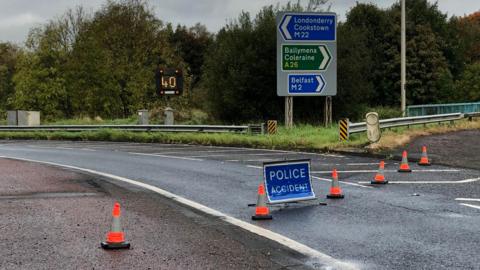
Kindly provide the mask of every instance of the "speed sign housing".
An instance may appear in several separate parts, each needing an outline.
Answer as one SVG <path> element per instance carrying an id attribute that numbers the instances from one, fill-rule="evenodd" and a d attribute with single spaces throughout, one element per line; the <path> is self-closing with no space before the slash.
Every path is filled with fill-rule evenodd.
<path id="1" fill-rule="evenodd" d="M 157 74 L 156 78 L 157 92 L 160 95 L 181 95 L 183 92 L 183 74 L 181 69 L 175 68 L 159 68 Z"/>

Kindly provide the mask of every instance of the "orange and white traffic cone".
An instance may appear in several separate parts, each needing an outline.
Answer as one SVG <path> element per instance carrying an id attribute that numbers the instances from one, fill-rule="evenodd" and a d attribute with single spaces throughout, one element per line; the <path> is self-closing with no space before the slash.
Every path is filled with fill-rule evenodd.
<path id="1" fill-rule="evenodd" d="M 412 171 L 409 166 L 408 162 L 407 151 L 404 150 L 402 156 L 402 162 L 401 160 L 400 169 L 399 167 L 398 172 L 412 172 Z"/>
<path id="2" fill-rule="evenodd" d="M 427 153 L 427 148 L 428 147 L 424 146 L 422 148 L 422 155 L 420 160 L 418 164 L 418 165 L 423 166 L 430 166 L 431 164 L 428 158 Z"/>
<path id="3" fill-rule="evenodd" d="M 377 174 L 375 175 L 374 180 L 371 181 L 371 184 L 386 184 L 389 182 L 385 180 L 384 172 L 384 168 L 385 164 L 384 161 L 381 161 L 379 167 Z"/>
<path id="4" fill-rule="evenodd" d="M 263 184 L 260 184 L 258 188 L 258 195 L 257 202 L 255 210 L 255 214 L 252 216 L 252 220 L 269 220 L 273 218 L 270 214 L 268 206 L 266 204 L 266 198 L 265 189 Z"/>
<path id="5" fill-rule="evenodd" d="M 120 218 L 120 205 L 117 201 L 114 205 L 113 212 L 112 210 L 113 220 L 111 230 L 112 231 L 109 231 L 107 235 L 107 239 L 105 242 L 101 242 L 101 247 L 105 249 L 126 249 L 130 248 L 130 243 L 126 242 L 124 237 L 124 233 L 122 230 Z"/>
<path id="6" fill-rule="evenodd" d="M 334 169 L 332 173 L 332 178 L 333 178 L 331 183 L 330 194 L 327 194 L 327 198 L 332 199 L 342 199 L 344 198 L 344 194 L 343 196 L 342 191 L 339 185 L 338 174 L 336 169 Z"/>

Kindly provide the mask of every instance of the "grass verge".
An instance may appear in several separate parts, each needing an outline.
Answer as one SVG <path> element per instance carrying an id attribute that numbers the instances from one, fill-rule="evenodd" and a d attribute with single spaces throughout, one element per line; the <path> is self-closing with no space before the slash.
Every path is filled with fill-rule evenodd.
<path id="1" fill-rule="evenodd" d="M 338 133 L 338 127 L 326 128 L 315 127 L 310 125 L 301 125 L 290 130 L 280 127 L 276 135 L 256 135 L 229 133 L 180 133 L 158 132 L 136 132 L 107 129 L 96 131 L 73 132 L 55 131 L 51 132 L 47 131 L 38 132 L 34 131 L 10 132 L 0 132 L 0 139 L 19 139 L 52 140 L 109 141 L 155 143 L 172 143 L 227 146 L 237 146 L 259 148 L 293 150 L 326 151 L 368 147 L 368 151 L 375 151 L 395 148 L 407 143 L 416 137 L 469 129 L 480 129 L 480 120 L 473 121 L 461 120 L 452 125 L 442 124 L 430 124 L 425 126 L 419 125 L 408 128 L 404 127 L 383 131 L 381 140 L 374 144 L 369 144 L 365 134 L 353 134 L 348 142 L 339 142 Z"/>
<path id="2" fill-rule="evenodd" d="M 367 139 L 365 135 L 359 135 L 353 136 L 351 140 L 347 142 L 340 142 L 338 136 L 338 127 L 334 126 L 331 128 L 321 128 L 308 125 L 302 125 L 290 130 L 280 127 L 277 134 L 273 135 L 258 135 L 227 133 L 195 133 L 147 132 L 136 132 L 107 129 L 96 131 L 70 132 L 60 131 L 44 131 L 0 132 L 0 139 L 23 139 L 46 140 L 71 140 L 94 141 L 108 141 L 166 143 L 175 143 L 226 146 L 238 146 L 260 148 L 295 150 L 314 150 L 325 151 L 345 147 L 355 147 L 367 144 Z"/>

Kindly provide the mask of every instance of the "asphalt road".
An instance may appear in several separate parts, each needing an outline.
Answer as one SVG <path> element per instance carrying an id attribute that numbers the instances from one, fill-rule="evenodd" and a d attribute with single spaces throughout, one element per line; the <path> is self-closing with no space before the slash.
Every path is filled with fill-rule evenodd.
<path id="1" fill-rule="evenodd" d="M 480 170 L 480 146 L 479 142 L 480 134 L 480 130 L 468 130 L 462 131 L 434 135 L 418 137 L 405 147 L 411 151 L 420 149 L 424 145 L 428 145 L 433 154 L 431 158 L 437 163 L 466 168 L 471 168 Z"/>
<path id="2" fill-rule="evenodd" d="M 410 164 L 414 172 L 410 174 L 397 174 L 398 163 L 387 161 L 386 176 L 391 184 L 375 188 L 365 183 L 371 180 L 378 165 L 378 159 L 341 155 L 302 153 L 221 147 L 129 143 L 3 141 L 0 146 L 0 155 L 44 161 L 90 169 L 147 183 L 224 213 L 240 220 L 252 223 L 301 243 L 341 261 L 361 269 L 480 269 L 479 243 L 480 205 L 480 174 L 478 170 L 434 165 L 426 168 Z M 253 210 L 246 205 L 255 202 L 257 187 L 262 178 L 262 163 L 267 161 L 308 158 L 312 160 L 313 188 L 320 202 L 328 202 L 326 206 L 314 202 L 294 205 L 272 207 L 274 220 L 265 222 L 249 221 Z M 346 196 L 345 200 L 333 201 L 324 199 L 330 185 L 329 176 L 333 167 L 338 169 L 342 187 Z"/>
<path id="3" fill-rule="evenodd" d="M 293 253 L 287 248 L 235 227 L 201 213 L 174 203 L 166 198 L 144 189 L 137 188 L 93 175 L 78 173 L 41 164 L 5 159 L 0 159 L 0 243 L 0 269 L 259 269 L 308 269 L 304 265 L 304 256 Z M 100 241 L 104 241 L 112 221 L 111 213 L 113 204 L 120 201 L 122 214 L 121 218 L 126 238 L 131 244 L 130 250 L 107 251 L 100 248 Z"/>

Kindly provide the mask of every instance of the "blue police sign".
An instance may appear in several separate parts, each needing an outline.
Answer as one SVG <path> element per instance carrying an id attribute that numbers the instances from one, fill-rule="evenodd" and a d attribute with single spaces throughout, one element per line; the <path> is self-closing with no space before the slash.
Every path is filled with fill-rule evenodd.
<path id="1" fill-rule="evenodd" d="M 326 84 L 322 74 L 288 74 L 288 94 L 306 94 L 315 93 L 320 94 L 323 89 L 324 89 Z"/>
<path id="2" fill-rule="evenodd" d="M 267 197 L 270 203 L 280 203 L 305 200 L 315 199 L 315 195 L 312 189 L 310 174 L 310 160 L 297 160 L 295 161 L 288 161 L 264 163 L 264 178 Z"/>
<path id="3" fill-rule="evenodd" d="M 279 26 L 284 40 L 289 41 L 336 41 L 336 14 L 292 14 L 286 13 L 283 18 Z"/>

